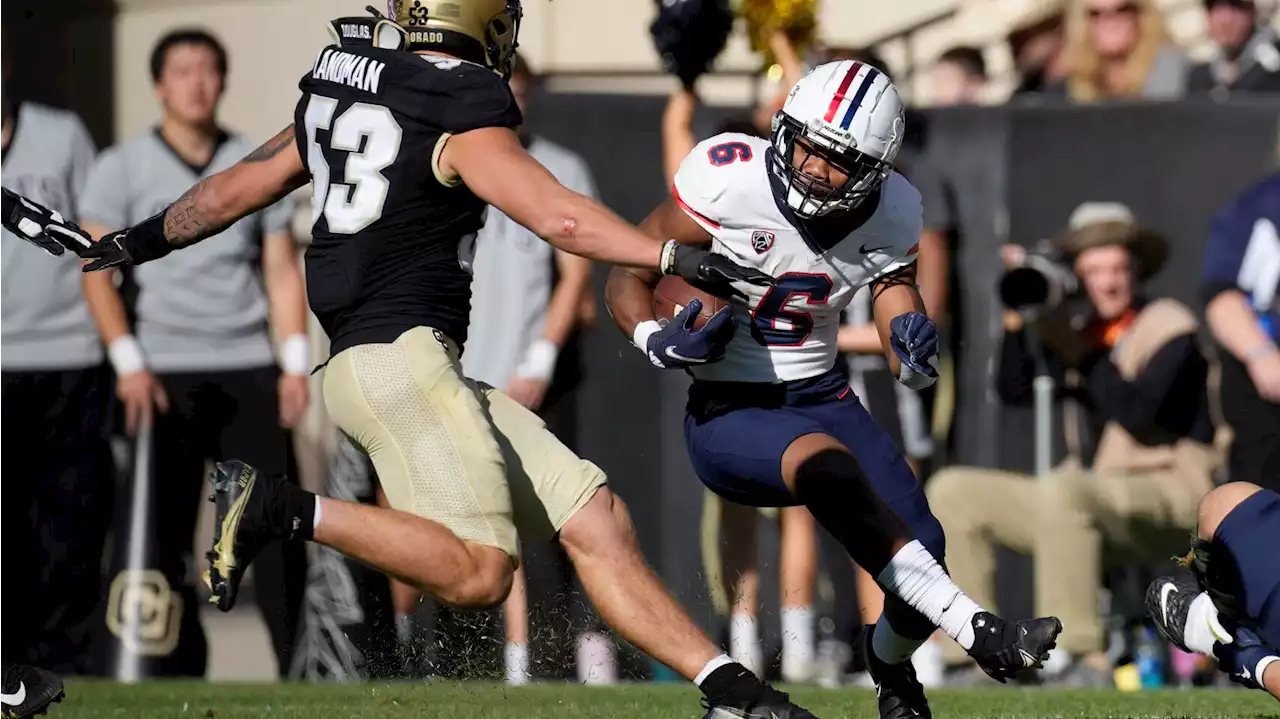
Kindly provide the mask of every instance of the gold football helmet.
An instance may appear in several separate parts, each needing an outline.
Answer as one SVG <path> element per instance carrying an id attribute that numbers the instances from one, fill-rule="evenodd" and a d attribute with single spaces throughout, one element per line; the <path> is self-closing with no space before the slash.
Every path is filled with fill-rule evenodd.
<path id="1" fill-rule="evenodd" d="M 522 11 L 520 0 L 388 0 L 388 17 L 405 31 L 405 50 L 437 50 L 482 63 L 508 77 L 513 66 Z"/>

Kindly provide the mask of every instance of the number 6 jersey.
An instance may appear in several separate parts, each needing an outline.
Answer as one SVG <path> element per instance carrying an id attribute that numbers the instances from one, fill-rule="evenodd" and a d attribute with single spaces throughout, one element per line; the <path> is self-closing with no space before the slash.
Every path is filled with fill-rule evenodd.
<path id="1" fill-rule="evenodd" d="M 685 158 L 674 180 L 674 197 L 681 207 L 714 237 L 712 250 L 778 278 L 776 287 L 739 286 L 749 297 L 747 305 L 732 308 L 739 327 L 722 361 L 691 369 L 699 380 L 749 382 L 791 381 L 817 376 L 834 367 L 840 314 L 860 287 L 914 262 L 922 223 L 921 195 L 902 175 L 892 172 L 879 189 L 855 208 L 808 220 L 796 216 L 780 198 L 786 193 L 785 183 L 774 170 L 773 163 L 780 161 L 767 140 L 730 132 L 703 141 Z"/>
<path id="2" fill-rule="evenodd" d="M 305 255 L 309 304 L 330 337 L 332 355 L 357 344 L 391 342 L 411 327 L 428 326 L 441 331 L 460 345 L 465 341 L 470 305 L 470 264 L 486 204 L 460 184 L 443 181 L 436 164 L 448 136 L 485 127 L 517 127 L 523 119 L 505 80 L 483 66 L 461 60 L 366 47 L 335 46 L 324 48 L 299 84 L 302 95 L 294 114 L 299 151 L 312 178 L 313 240 Z"/>

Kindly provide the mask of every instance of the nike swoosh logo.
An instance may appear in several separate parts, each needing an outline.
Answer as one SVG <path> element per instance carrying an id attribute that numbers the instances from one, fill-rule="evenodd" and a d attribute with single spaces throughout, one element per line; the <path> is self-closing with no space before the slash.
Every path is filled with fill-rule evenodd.
<path id="1" fill-rule="evenodd" d="M 867 245 L 864 243 L 859 248 L 861 253 L 865 255 L 869 254 L 876 251 L 884 250 L 889 248 L 889 246 L 879 246 L 868 249 Z"/>
<path id="2" fill-rule="evenodd" d="M 13 706 L 21 705 L 26 700 L 26 691 L 24 682 L 20 682 L 17 693 L 9 694 L 0 693 L 0 702 Z"/>
<path id="3" fill-rule="evenodd" d="M 665 348 L 665 354 L 670 358 L 681 362 L 697 364 L 706 363 L 708 360 L 701 358 L 692 358 L 686 357 L 676 352 L 672 347 L 669 346 Z"/>
<path id="4" fill-rule="evenodd" d="M 1168 611 L 1168 598 L 1176 590 L 1176 586 L 1172 583 L 1166 582 L 1161 589 L 1161 605 L 1163 620 L 1166 626 L 1170 626 Z"/>

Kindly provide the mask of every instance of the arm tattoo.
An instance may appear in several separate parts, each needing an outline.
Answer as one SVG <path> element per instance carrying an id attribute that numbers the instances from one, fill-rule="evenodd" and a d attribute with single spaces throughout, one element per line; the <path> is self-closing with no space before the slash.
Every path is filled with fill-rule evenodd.
<path id="1" fill-rule="evenodd" d="M 271 159 L 295 142 L 295 128 L 292 124 L 245 157 L 242 162 L 261 162 Z"/>
<path id="2" fill-rule="evenodd" d="M 198 242 L 223 230 L 229 224 L 209 215 L 208 206 L 215 177 L 202 179 L 166 209 L 163 226 L 165 239 L 169 244 L 181 247 Z M 295 128 L 292 124 L 242 159 L 240 163 L 258 163 L 270 160 L 295 143 Z"/>
<path id="3" fill-rule="evenodd" d="M 205 232 L 206 228 L 211 224 L 203 214 L 200 205 L 200 196 L 208 184 L 208 179 L 203 179 L 186 192 L 167 209 L 164 219 L 164 235 L 169 244 L 181 247 L 201 240 L 217 231 Z"/>

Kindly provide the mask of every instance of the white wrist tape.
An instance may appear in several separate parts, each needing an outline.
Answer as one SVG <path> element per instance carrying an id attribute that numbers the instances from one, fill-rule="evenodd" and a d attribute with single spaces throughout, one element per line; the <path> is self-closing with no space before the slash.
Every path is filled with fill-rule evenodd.
<path id="1" fill-rule="evenodd" d="M 558 345 L 544 337 L 539 337 L 529 346 L 521 363 L 516 369 L 516 376 L 523 379 L 548 380 L 552 377 L 555 369 L 559 351 Z"/>
<path id="2" fill-rule="evenodd" d="M 936 382 L 937 376 L 932 377 L 923 373 L 919 373 L 909 367 L 906 362 L 901 362 L 898 378 L 899 382 L 910 389 L 919 391 L 930 386 Z M 937 370 L 937 362 L 936 357 L 930 358 L 929 363 L 932 368 Z"/>
<path id="3" fill-rule="evenodd" d="M 647 354 L 648 350 L 647 344 L 648 340 L 653 334 L 662 329 L 662 325 L 656 320 L 649 320 L 641 322 L 637 325 L 633 332 L 632 340 L 634 345 L 641 351 Z"/>
<path id="4" fill-rule="evenodd" d="M 311 370 L 309 358 L 309 340 L 306 334 L 298 333 L 288 337 L 279 344 L 279 361 L 281 369 L 285 374 L 296 375 L 307 375 Z"/>
<path id="5" fill-rule="evenodd" d="M 1277 661 L 1280 661 L 1280 657 L 1273 655 L 1268 655 L 1260 660 L 1256 665 L 1254 675 L 1255 680 L 1259 685 L 1263 685 L 1263 675 L 1268 666 Z"/>
<path id="6" fill-rule="evenodd" d="M 126 334 L 111 342 L 107 349 L 108 359 L 118 376 L 126 376 L 146 369 L 145 357 L 138 341 L 132 334 Z"/>
<path id="7" fill-rule="evenodd" d="M 663 274 L 675 274 L 675 254 L 678 247 L 677 241 L 673 239 L 664 243 L 660 256 L 659 271 Z"/>

